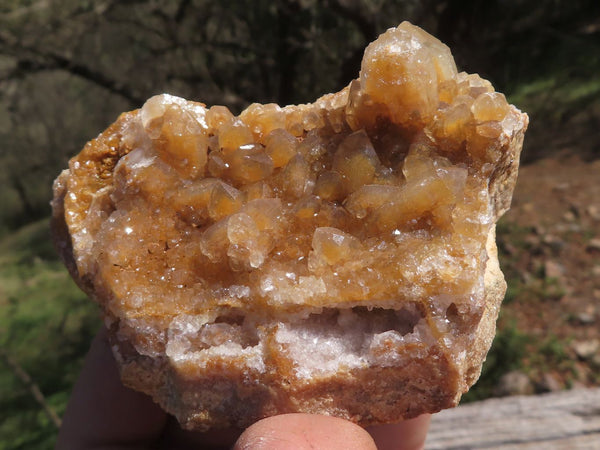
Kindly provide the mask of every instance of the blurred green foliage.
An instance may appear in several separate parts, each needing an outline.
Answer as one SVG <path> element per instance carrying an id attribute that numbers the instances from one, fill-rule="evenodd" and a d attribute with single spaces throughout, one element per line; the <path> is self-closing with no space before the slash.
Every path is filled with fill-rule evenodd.
<path id="1" fill-rule="evenodd" d="M 472 401 L 481 400 L 491 397 L 502 375 L 511 371 L 522 368 L 522 360 L 527 351 L 527 344 L 531 342 L 531 337 L 517 328 L 515 322 L 510 322 L 499 329 L 483 366 L 481 376 L 479 380 L 471 390 L 463 396 L 462 402 L 467 403 Z"/>
<path id="2" fill-rule="evenodd" d="M 49 237 L 48 221 L 42 220 L 28 225 L 0 241 L 0 348 L 14 360 L 32 379 L 38 386 L 50 407 L 60 416 L 64 411 L 70 391 L 78 373 L 91 338 L 100 325 L 97 308 L 75 285 L 56 256 Z M 36 449 L 53 448 L 57 428 L 49 419 L 23 382 L 5 362 L 0 358 L 0 449 Z"/>

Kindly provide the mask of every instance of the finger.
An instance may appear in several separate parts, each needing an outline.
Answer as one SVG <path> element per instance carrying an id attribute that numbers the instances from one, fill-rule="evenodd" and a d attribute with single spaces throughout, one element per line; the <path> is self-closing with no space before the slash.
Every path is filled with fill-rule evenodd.
<path id="1" fill-rule="evenodd" d="M 320 415 L 300 414 L 285 414 L 264 419 L 249 427 L 241 436 L 234 446 L 233 450 L 306 450 L 313 449 L 346 450 L 376 450 L 375 444 L 369 434 L 362 428 L 348 421 L 338 418 Z"/>
<path id="2" fill-rule="evenodd" d="M 376 443 L 379 450 L 422 450 L 424 447 L 427 433 L 431 418 L 431 414 L 425 414 L 413 419 L 406 420 L 396 424 L 383 425 L 368 427 L 367 430 L 373 438 Z"/>
<path id="3" fill-rule="evenodd" d="M 211 430 L 207 432 L 198 432 L 183 430 L 175 418 L 169 415 L 168 423 L 165 428 L 161 439 L 159 448 L 173 450 L 183 450 L 200 449 L 204 450 L 221 449 L 230 449 L 242 432 L 242 430 L 237 428 L 217 429 Z"/>
<path id="4" fill-rule="evenodd" d="M 106 330 L 103 328 L 93 341 L 81 374 L 74 388 L 64 417 L 57 443 L 56 449 L 121 448 L 140 448 L 153 442 L 159 437 L 166 423 L 167 415 L 148 396 L 124 387 L 121 382 L 118 370 L 108 342 Z"/>

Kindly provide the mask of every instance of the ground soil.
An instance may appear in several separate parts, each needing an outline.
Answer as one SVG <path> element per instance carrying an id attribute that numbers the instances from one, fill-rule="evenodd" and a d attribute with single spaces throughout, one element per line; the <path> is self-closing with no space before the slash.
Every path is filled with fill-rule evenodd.
<path id="1" fill-rule="evenodd" d="M 538 391 L 584 386 L 600 385 L 600 159 L 584 157 L 574 152 L 566 152 L 549 158 L 539 159 L 522 166 L 511 209 L 500 222 L 498 240 L 502 264 L 509 281 L 509 290 L 499 325 L 500 329 L 510 325 L 530 337 L 531 347 L 523 362 L 522 370 L 528 374 Z M 595 135 L 596 130 L 588 130 Z"/>

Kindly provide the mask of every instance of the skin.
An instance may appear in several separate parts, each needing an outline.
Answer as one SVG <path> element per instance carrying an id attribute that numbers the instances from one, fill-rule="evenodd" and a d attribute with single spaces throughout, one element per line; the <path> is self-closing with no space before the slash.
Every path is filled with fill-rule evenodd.
<path id="1" fill-rule="evenodd" d="M 123 386 L 107 339 L 106 330 L 102 329 L 95 338 L 85 362 L 83 370 L 74 388 L 59 434 L 56 449 L 106 450 L 159 449 L 219 449 L 232 448 L 236 450 L 305 450 L 312 449 L 351 450 L 423 450 L 430 417 L 426 415 L 397 424 L 371 427 L 366 430 L 348 421 L 333 417 L 304 414 L 285 414 L 264 419 L 243 430 L 233 429 L 212 431 L 205 433 L 185 431 L 180 428 L 175 419 L 167 414 L 147 396 Z"/>

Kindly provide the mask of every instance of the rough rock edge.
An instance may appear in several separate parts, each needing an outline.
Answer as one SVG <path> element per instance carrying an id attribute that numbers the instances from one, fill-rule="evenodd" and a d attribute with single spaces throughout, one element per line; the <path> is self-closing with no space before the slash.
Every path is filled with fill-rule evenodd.
<path id="1" fill-rule="evenodd" d="M 428 358 L 415 359 L 406 367 L 356 369 L 299 386 L 288 386 L 284 379 L 271 375 L 270 384 L 245 385 L 243 370 L 231 371 L 220 377 L 207 368 L 207 375 L 181 393 L 185 397 L 193 391 L 195 399 L 184 401 L 169 388 L 177 375 L 165 356 L 153 359 L 139 354 L 118 336 L 118 318 L 109 318 L 114 353 L 120 365 L 122 378 L 125 384 L 150 395 L 166 410 L 176 415 L 186 429 L 206 430 L 212 427 L 244 427 L 265 416 L 296 411 L 335 415 L 365 425 L 388 423 L 455 406 L 461 397 L 478 378 L 482 363 L 494 337 L 497 315 L 507 287 L 499 267 L 495 238 L 495 227 L 491 227 L 485 247 L 488 255 L 484 279 L 486 306 L 468 356 L 460 366 L 456 366 L 441 349 L 432 348 Z M 68 190 L 69 170 L 64 170 L 56 180 L 54 190 L 52 229 L 58 251 L 74 279 L 88 295 L 95 297 L 91 282 L 80 277 L 73 256 L 73 251 L 64 213 L 64 198 Z M 526 116 L 521 116 L 523 128 L 507 142 L 503 159 L 490 184 L 490 191 L 497 219 L 509 206 L 518 166 L 518 158 L 527 121 Z M 231 390 L 244 393 L 244 401 L 231 403 Z M 435 382 L 428 381 L 421 389 L 414 388 L 425 375 L 431 380 L 433 373 Z M 216 405 L 201 412 L 195 411 L 191 404 Z"/>

